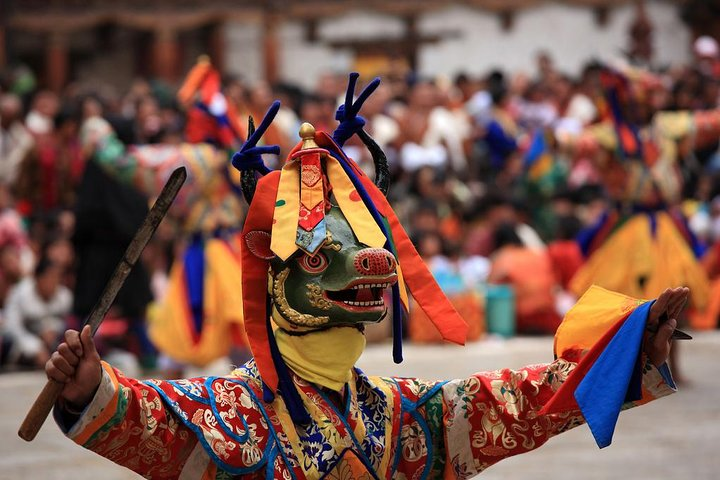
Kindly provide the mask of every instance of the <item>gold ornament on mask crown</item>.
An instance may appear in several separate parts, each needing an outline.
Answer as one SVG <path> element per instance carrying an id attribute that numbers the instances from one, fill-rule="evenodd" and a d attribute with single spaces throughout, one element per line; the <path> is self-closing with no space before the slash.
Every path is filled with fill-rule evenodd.
<path id="1" fill-rule="evenodd" d="M 301 149 L 302 150 L 317 148 L 319 148 L 317 144 L 314 139 L 315 135 L 315 129 L 313 125 L 305 121 L 300 127 L 299 131 L 299 135 L 303 142 Z"/>

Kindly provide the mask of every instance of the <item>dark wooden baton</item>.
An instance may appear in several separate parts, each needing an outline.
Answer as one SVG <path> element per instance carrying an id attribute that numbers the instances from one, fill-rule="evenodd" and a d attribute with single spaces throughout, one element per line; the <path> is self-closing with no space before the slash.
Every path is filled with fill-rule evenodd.
<path id="1" fill-rule="evenodd" d="M 136 262 L 160 223 L 164 217 L 187 177 L 187 171 L 183 165 L 174 170 L 157 199 L 130 243 L 90 314 L 83 325 L 90 325 L 92 334 L 96 332 Z M 32 405 L 19 429 L 18 434 L 21 438 L 27 441 L 32 441 L 42 426 L 63 389 L 65 384 L 53 380 L 49 380 Z"/>

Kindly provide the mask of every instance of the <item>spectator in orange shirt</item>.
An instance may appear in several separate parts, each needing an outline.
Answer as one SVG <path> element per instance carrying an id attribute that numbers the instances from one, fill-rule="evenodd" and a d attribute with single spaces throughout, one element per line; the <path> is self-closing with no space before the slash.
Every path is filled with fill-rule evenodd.
<path id="1" fill-rule="evenodd" d="M 575 238 L 581 227 L 580 221 L 574 216 L 563 216 L 557 219 L 556 235 L 556 239 L 548 244 L 547 251 L 558 283 L 564 290 L 568 290 L 570 281 L 584 261 L 581 249 Z"/>
<path id="2" fill-rule="evenodd" d="M 515 225 L 505 223 L 497 228 L 494 235 L 496 250 L 491 258 L 492 264 L 488 282 L 495 284 L 510 284 L 514 289 L 516 301 L 516 331 L 520 334 L 554 334 L 562 319 L 555 309 L 554 291 L 557 287 L 550 259 L 546 252 L 525 247 L 515 230 Z"/>

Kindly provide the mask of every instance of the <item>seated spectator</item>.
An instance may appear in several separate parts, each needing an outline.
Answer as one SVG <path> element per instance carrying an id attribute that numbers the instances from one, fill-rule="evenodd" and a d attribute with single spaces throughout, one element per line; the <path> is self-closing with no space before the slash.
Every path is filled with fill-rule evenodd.
<path id="1" fill-rule="evenodd" d="M 515 291 L 516 305 L 516 331 L 520 334 L 554 334 L 561 321 L 560 317 L 555 308 L 554 291 L 556 287 L 554 273 L 547 253 L 524 246 L 516 231 L 516 227 L 511 224 L 502 224 L 496 230 L 494 235 L 496 251 L 492 258 L 492 265 L 488 280 L 489 284 L 510 284 Z"/>
<path id="2" fill-rule="evenodd" d="M 546 247 L 539 235 L 530 224 L 526 223 L 527 215 L 524 211 L 528 208 L 518 201 L 512 201 L 503 192 L 490 191 L 476 201 L 466 214 L 465 221 L 470 224 L 464 240 L 464 249 L 466 254 L 488 257 L 497 247 L 494 243 L 493 237 L 498 227 L 505 224 L 512 225 L 523 246 L 542 252 Z"/>
<path id="3" fill-rule="evenodd" d="M 20 280 L 21 275 L 19 247 L 12 243 L 5 243 L 0 246 L 0 310 L 4 305 L 8 294 L 16 283 Z M 0 368 L 10 361 L 9 356 L 12 345 L 12 338 L 2 328 L 2 316 L 0 313 Z"/>
<path id="4" fill-rule="evenodd" d="M 78 140 L 79 116 L 75 107 L 68 106 L 59 111 L 54 117 L 51 131 L 39 138 L 35 147 L 20 165 L 14 192 L 24 214 L 43 215 L 55 214 L 59 210 L 71 210 L 76 200 L 76 193 L 84 168 L 85 163 Z"/>
<path id="5" fill-rule="evenodd" d="M 74 248 L 72 243 L 69 238 L 58 233 L 48 235 L 42 247 L 42 251 L 49 261 L 59 267 L 63 273 L 62 284 L 67 287 L 72 289 L 74 286 L 74 275 L 73 268 L 75 260 Z"/>
<path id="6" fill-rule="evenodd" d="M 477 340 L 486 332 L 484 305 L 475 285 L 469 283 L 469 279 L 464 276 L 464 262 L 460 255 L 461 250 L 457 244 L 445 240 L 438 232 L 424 232 L 415 239 L 418 251 L 428 266 L 439 285 L 461 317 L 465 320 L 469 328 L 467 336 L 468 342 Z M 414 343 L 442 343 L 442 337 L 432 328 L 430 320 L 416 304 L 412 303 L 410 308 L 409 323 L 409 336 Z"/>
<path id="7" fill-rule="evenodd" d="M 467 160 L 464 153 L 462 132 L 459 133 L 454 116 L 439 103 L 440 92 L 434 83 L 427 81 L 419 81 L 409 89 L 407 109 L 399 115 L 398 122 L 400 133 L 396 140 L 401 144 L 400 151 L 400 162 L 403 169 L 408 172 L 413 172 L 420 168 L 427 166 L 444 170 L 449 169 L 459 173 L 467 168 Z"/>
<path id="8" fill-rule="evenodd" d="M 689 313 L 690 324 L 693 329 L 700 330 L 705 330 L 718 328 L 718 322 L 720 318 L 720 242 L 716 241 L 702 258 L 701 263 L 708 276 L 710 284 L 711 293 L 709 297 L 709 301 L 704 310 L 692 309 Z"/>
<path id="9" fill-rule="evenodd" d="M 564 216 L 557 219 L 556 235 L 556 239 L 548 244 L 548 252 L 557 281 L 564 290 L 568 290 L 570 281 L 575 273 L 584 261 L 583 255 L 579 245 L 575 239 L 580 230 L 581 226 L 580 222 L 575 216 Z"/>
<path id="10" fill-rule="evenodd" d="M 7 185 L 13 185 L 17 178 L 21 164 L 33 146 L 34 140 L 22 122 L 22 103 L 20 98 L 12 94 L 1 94 L 0 99 L 0 184 Z"/>
<path id="11" fill-rule="evenodd" d="M 0 307 L 2 309 L 11 290 L 20 280 L 22 276 L 22 270 L 20 260 L 20 249 L 15 243 L 5 243 L 0 246 Z"/>
<path id="12" fill-rule="evenodd" d="M 34 262 L 33 255 L 28 246 L 28 240 L 22 224 L 22 220 L 16 211 L 11 208 L 4 208 L 0 205 L 0 252 L 0 310 L 4 307 L 5 302 L 11 288 L 27 273 Z M 0 185 L 0 198 L 3 191 L 7 191 Z"/>
<path id="13" fill-rule="evenodd" d="M 19 282 L 11 291 L 6 302 L 2 328 L 4 336 L 8 336 L 13 345 L 9 354 L 11 359 L 21 364 L 42 367 L 49 358 L 49 354 L 56 348 L 60 336 L 66 328 L 66 318 L 70 311 L 72 303 L 72 295 L 69 289 L 61 285 L 62 268 L 43 257 L 38 264 L 33 275 Z"/>

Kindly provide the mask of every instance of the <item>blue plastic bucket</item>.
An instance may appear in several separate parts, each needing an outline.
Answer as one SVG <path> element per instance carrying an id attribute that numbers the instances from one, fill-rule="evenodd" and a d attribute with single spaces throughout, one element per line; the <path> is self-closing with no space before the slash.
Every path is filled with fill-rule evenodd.
<path id="1" fill-rule="evenodd" d="M 486 287 L 486 323 L 488 333 L 499 335 L 508 338 L 513 337 L 516 332 L 515 309 L 515 295 L 512 286 L 508 285 L 494 285 L 488 284 Z"/>

